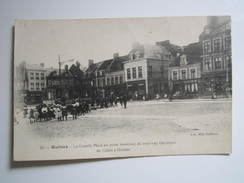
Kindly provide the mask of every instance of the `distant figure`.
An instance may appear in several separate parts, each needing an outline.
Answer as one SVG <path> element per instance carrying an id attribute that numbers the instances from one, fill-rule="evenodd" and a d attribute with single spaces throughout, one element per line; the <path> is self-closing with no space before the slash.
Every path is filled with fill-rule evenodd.
<path id="1" fill-rule="evenodd" d="M 67 120 L 67 115 L 68 115 L 66 106 L 63 106 L 62 109 L 62 120 Z"/>
<path id="2" fill-rule="evenodd" d="M 27 116 L 28 112 L 28 107 L 26 106 L 24 106 L 24 112 L 23 110 L 24 118 L 28 117 Z"/>
<path id="3" fill-rule="evenodd" d="M 77 107 L 75 102 L 72 106 L 72 112 L 73 120 L 76 119 L 77 119 Z"/>
<path id="4" fill-rule="evenodd" d="M 117 106 L 117 97 L 115 97 L 114 100 L 115 106 Z"/>
<path id="5" fill-rule="evenodd" d="M 34 122 L 37 122 L 39 117 L 39 111 L 38 113 L 37 109 L 35 109 L 34 114 Z"/>
<path id="6" fill-rule="evenodd" d="M 58 121 L 62 120 L 61 119 L 62 114 L 60 108 L 58 106 L 55 110 L 55 116 Z"/>
<path id="7" fill-rule="evenodd" d="M 160 96 L 157 92 L 156 97 L 157 100 L 160 99 Z"/>
<path id="8" fill-rule="evenodd" d="M 146 99 L 144 94 L 142 98 L 144 102 Z"/>
<path id="9" fill-rule="evenodd" d="M 125 95 L 123 96 L 123 100 L 124 108 L 128 107 L 127 106 L 127 96 Z"/>
<path id="10" fill-rule="evenodd" d="M 119 101 L 121 105 L 122 107 L 123 105 L 123 97 L 121 96 L 119 97 Z"/>
<path id="11" fill-rule="evenodd" d="M 34 122 L 34 111 L 35 110 L 31 109 L 30 110 L 29 116 L 30 124 Z"/>
<path id="12" fill-rule="evenodd" d="M 173 98 L 173 93 L 171 91 L 168 96 L 169 102 L 171 102 Z"/>

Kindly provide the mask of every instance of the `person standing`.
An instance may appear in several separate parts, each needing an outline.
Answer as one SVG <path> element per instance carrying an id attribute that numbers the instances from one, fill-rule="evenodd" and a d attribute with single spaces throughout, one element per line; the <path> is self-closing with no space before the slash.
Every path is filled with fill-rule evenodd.
<path id="1" fill-rule="evenodd" d="M 35 110 L 31 109 L 30 110 L 29 116 L 30 124 L 33 123 L 34 119 L 34 111 Z"/>
<path id="2" fill-rule="evenodd" d="M 62 106 L 62 120 L 67 120 L 67 114 L 68 116 L 66 106 Z"/>
<path id="3" fill-rule="evenodd" d="M 73 120 L 77 119 L 77 110 L 76 103 L 73 103 L 72 108 L 72 112 Z"/>
<path id="4" fill-rule="evenodd" d="M 125 95 L 123 96 L 123 100 L 124 108 L 128 107 L 127 106 L 127 96 Z"/>
<path id="5" fill-rule="evenodd" d="M 123 97 L 121 96 L 119 97 L 119 101 L 121 105 L 122 107 L 123 105 Z"/>

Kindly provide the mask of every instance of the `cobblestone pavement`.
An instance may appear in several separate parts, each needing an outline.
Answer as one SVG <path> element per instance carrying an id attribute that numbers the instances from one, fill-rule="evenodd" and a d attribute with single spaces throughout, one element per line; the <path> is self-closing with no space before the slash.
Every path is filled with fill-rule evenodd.
<path id="1" fill-rule="evenodd" d="M 231 110 L 232 103 L 230 99 L 218 100 L 182 100 L 170 102 L 161 100 L 157 101 L 128 102 L 128 107 L 125 109 L 120 106 L 103 109 L 94 110 L 84 116 L 79 116 L 77 120 L 58 121 L 54 120 L 45 122 L 38 122 L 33 124 L 29 124 L 28 120 L 24 119 L 20 120 L 18 124 L 15 124 L 15 130 L 27 135 L 28 134 L 41 136 L 48 139 L 57 138 L 78 137 L 76 138 L 87 137 L 96 137 L 101 135 L 104 137 L 114 136 L 114 134 L 121 136 L 126 136 L 132 134 L 137 136 L 144 135 L 150 136 L 150 134 L 161 136 L 174 136 L 178 134 L 210 133 L 215 134 L 227 132 L 231 126 Z"/>

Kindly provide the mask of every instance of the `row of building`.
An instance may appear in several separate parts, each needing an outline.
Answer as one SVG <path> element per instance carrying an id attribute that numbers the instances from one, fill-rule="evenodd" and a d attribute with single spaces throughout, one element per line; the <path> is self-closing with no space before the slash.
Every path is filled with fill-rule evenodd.
<path id="1" fill-rule="evenodd" d="M 126 55 L 121 56 L 117 53 L 113 53 L 113 58 L 95 63 L 92 59 L 88 61 L 88 68 L 84 71 L 81 70 L 79 64 L 73 64 L 69 69 L 67 65 L 60 73 L 54 69 L 46 69 L 41 64 L 38 69 L 21 65 L 22 71 L 24 67 L 27 72 L 20 72 L 25 81 L 25 89 L 31 93 L 41 93 L 42 98 L 51 99 L 62 98 L 69 99 L 78 97 L 83 98 L 90 98 L 105 97 L 113 95 L 117 96 L 127 94 L 129 98 L 135 99 L 148 98 L 153 98 L 156 96 L 164 96 L 173 95 L 176 97 L 191 97 L 218 94 L 225 95 L 226 93 L 231 94 L 232 83 L 231 82 L 232 78 L 231 67 L 232 63 L 231 58 L 231 32 L 230 17 L 207 17 L 207 24 L 199 37 L 199 41 L 182 47 L 172 44 L 168 41 L 157 42 L 153 45 L 143 45 L 139 43 L 133 44 L 131 51 Z"/>

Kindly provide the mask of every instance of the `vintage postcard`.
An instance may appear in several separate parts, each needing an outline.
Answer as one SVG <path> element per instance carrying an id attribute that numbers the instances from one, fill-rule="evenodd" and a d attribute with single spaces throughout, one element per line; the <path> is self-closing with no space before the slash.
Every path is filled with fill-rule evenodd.
<path id="1" fill-rule="evenodd" d="M 123 157 L 196 154 L 230 154 L 232 137 L 232 62 L 231 39 L 231 16 L 197 16 L 195 17 L 162 17 L 60 20 L 16 20 L 14 32 L 13 135 L 13 161 L 24 161 L 112 158 Z"/>

